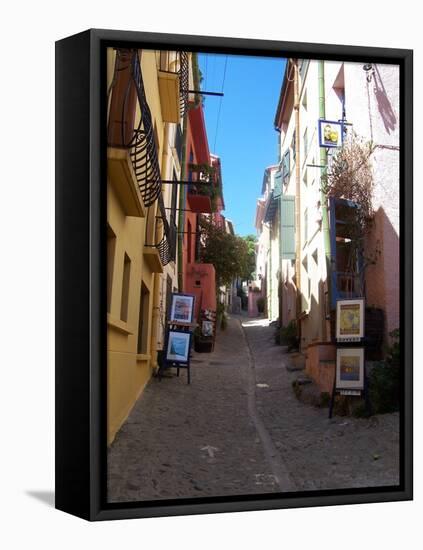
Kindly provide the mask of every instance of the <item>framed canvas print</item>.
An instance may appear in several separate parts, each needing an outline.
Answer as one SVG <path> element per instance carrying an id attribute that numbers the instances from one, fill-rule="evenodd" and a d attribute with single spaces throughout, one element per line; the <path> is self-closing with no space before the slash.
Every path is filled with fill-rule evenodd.
<path id="1" fill-rule="evenodd" d="M 336 307 L 336 338 L 338 342 L 347 341 L 360 341 L 364 336 L 364 299 L 360 298 L 361 299 L 345 300 L 338 300 Z"/>
<path id="2" fill-rule="evenodd" d="M 174 363 L 186 363 L 189 358 L 190 347 L 191 341 L 191 335 L 189 332 L 185 332 L 176 330 L 170 330 L 168 334 L 168 338 L 166 354 L 166 361 Z"/>
<path id="3" fill-rule="evenodd" d="M 412 499 L 412 52 L 408 50 L 104 30 L 90 30 L 56 42 L 56 508 L 90 520 L 99 520 L 403 500 Z M 180 368 L 188 368 L 187 379 L 178 376 Z M 384 455 L 376 465 L 373 454 Z"/>
<path id="4" fill-rule="evenodd" d="M 344 132 L 343 121 L 330 121 L 321 119 L 318 121 L 319 143 L 320 147 L 331 148 L 341 147 L 343 142 Z"/>
<path id="5" fill-rule="evenodd" d="M 194 311 L 194 303 L 195 297 L 192 295 L 177 293 L 172 294 L 171 309 L 170 317 L 169 321 L 172 322 L 173 321 L 183 323 L 191 323 L 193 319 Z"/>
<path id="6" fill-rule="evenodd" d="M 337 350 L 336 381 L 336 387 L 338 390 L 343 389 L 347 389 L 364 390 L 364 348 L 342 348 Z"/>

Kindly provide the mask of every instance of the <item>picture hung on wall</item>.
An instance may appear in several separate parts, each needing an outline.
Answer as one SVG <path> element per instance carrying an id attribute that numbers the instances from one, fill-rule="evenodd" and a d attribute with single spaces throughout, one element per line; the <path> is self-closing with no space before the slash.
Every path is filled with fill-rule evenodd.
<path id="1" fill-rule="evenodd" d="M 99 30 L 91 30 L 56 42 L 56 225 L 57 229 L 56 452 L 56 507 L 89 520 L 99 520 L 405 500 L 412 499 L 412 56 L 411 50 Z M 376 473 L 372 461 L 372 450 L 385 458 Z"/>

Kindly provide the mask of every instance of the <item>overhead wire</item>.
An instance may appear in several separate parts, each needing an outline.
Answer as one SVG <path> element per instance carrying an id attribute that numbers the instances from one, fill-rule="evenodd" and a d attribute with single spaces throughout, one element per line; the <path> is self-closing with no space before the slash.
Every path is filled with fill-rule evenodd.
<path id="1" fill-rule="evenodd" d="M 220 118 L 222 103 L 222 97 L 221 95 L 220 99 L 217 118 L 216 123 L 215 135 L 214 139 L 213 152 L 216 153 L 216 146 L 218 131 L 219 126 Z M 228 55 L 226 55 L 225 60 L 221 90 L 223 94 L 226 75 L 227 65 L 228 59 Z"/>

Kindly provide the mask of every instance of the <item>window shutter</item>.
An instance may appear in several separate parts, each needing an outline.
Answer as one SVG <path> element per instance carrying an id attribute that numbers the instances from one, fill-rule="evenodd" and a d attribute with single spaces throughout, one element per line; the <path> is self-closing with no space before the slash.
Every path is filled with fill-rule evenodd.
<path id="1" fill-rule="evenodd" d="M 274 180 L 274 185 L 273 196 L 275 199 L 279 197 L 281 195 L 282 191 L 282 174 L 279 170 L 275 173 Z"/>
<path id="2" fill-rule="evenodd" d="M 337 283 L 336 262 L 336 227 L 335 204 L 335 200 L 332 196 L 329 199 L 329 216 L 330 226 L 331 266 L 331 273 L 327 275 L 331 277 L 331 309 L 336 308 L 336 302 L 338 299 Z"/>
<path id="3" fill-rule="evenodd" d="M 282 177 L 284 185 L 288 184 L 289 180 L 290 172 L 290 152 L 289 147 L 286 152 L 285 152 L 283 156 L 282 167 Z"/>
<path id="4" fill-rule="evenodd" d="M 283 195 L 281 197 L 281 255 L 282 259 L 295 259 L 295 196 Z"/>

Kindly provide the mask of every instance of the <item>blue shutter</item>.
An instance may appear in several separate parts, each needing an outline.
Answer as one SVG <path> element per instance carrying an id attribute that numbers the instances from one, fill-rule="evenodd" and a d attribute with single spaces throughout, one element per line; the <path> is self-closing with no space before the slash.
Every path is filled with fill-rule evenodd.
<path id="1" fill-rule="evenodd" d="M 329 212 L 330 234 L 330 245 L 331 259 L 330 266 L 331 272 L 326 275 L 331 278 L 331 307 L 332 309 L 336 308 L 336 302 L 338 299 L 337 278 L 336 265 L 336 226 L 335 205 L 336 199 L 330 196 L 329 201 Z"/>
<path id="2" fill-rule="evenodd" d="M 283 195 L 281 197 L 281 259 L 295 259 L 295 196 Z"/>

